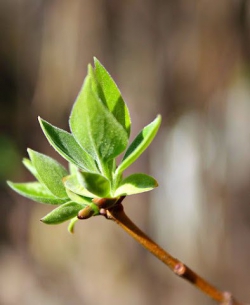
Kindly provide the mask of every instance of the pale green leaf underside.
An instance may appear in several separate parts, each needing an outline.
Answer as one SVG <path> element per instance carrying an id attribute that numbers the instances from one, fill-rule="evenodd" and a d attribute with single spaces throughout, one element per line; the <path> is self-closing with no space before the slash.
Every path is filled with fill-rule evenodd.
<path id="1" fill-rule="evenodd" d="M 68 196 L 71 200 L 77 203 L 82 204 L 86 206 L 90 205 L 92 204 L 92 200 L 90 198 L 86 197 L 84 197 L 75 193 L 68 189 L 66 189 Z"/>
<path id="2" fill-rule="evenodd" d="M 84 84 L 73 107 L 70 118 L 70 127 L 73 135 L 80 145 L 97 161 L 99 165 L 115 157 L 125 150 L 128 142 L 128 137 L 126 132 L 122 126 L 103 104 L 95 92 L 92 91 L 91 79 L 88 75 L 85 80 Z"/>
<path id="3" fill-rule="evenodd" d="M 145 150 L 150 144 L 154 138 L 159 128 L 161 121 L 161 117 L 162 116 L 158 115 L 155 120 L 145 127 L 142 130 L 137 136 L 128 148 L 125 154 L 121 163 L 118 167 L 116 171 L 116 175 L 121 173 L 135 161 Z"/>
<path id="4" fill-rule="evenodd" d="M 69 199 L 63 200 L 54 196 L 53 195 L 45 186 L 38 182 L 17 183 L 15 183 L 8 181 L 8 185 L 15 191 L 21 195 L 32 200 L 42 203 L 56 205 L 64 203 Z"/>
<path id="5" fill-rule="evenodd" d="M 45 216 L 41 219 L 41 221 L 47 224 L 58 224 L 68 220 L 76 216 L 80 210 L 84 208 L 85 207 L 81 204 L 70 201 L 61 205 Z"/>
<path id="6" fill-rule="evenodd" d="M 43 154 L 42 154 L 30 149 L 28 149 L 28 151 L 32 164 L 35 168 L 37 172 L 39 182 L 43 183 L 51 192 L 51 193 L 57 197 L 62 198 L 67 198 L 67 194 L 65 188 L 63 184 L 62 179 L 64 177 L 68 174 L 65 168 L 55 160 Z"/>
<path id="7" fill-rule="evenodd" d="M 82 196 L 92 198 L 96 196 L 90 192 L 84 187 L 80 184 L 78 180 L 76 175 L 72 175 L 65 177 L 63 180 L 64 185 L 66 188 L 67 189 L 77 194 Z"/>
<path id="8" fill-rule="evenodd" d="M 136 173 L 131 175 L 127 177 L 121 182 L 120 186 L 116 189 L 115 193 L 115 197 L 123 195 L 131 195 L 149 191 L 153 189 L 158 186 L 158 184 L 156 180 L 152 177 L 145 174 L 140 173 Z"/>
<path id="9" fill-rule="evenodd" d="M 73 135 L 63 130 L 56 127 L 44 120 L 39 117 L 39 122 L 44 133 L 49 142 L 59 154 L 69 162 L 73 163 L 81 169 L 94 172 L 98 172 L 94 161 L 92 157 L 82 149 L 80 145 L 76 141 L 73 136 Z"/>
<path id="10" fill-rule="evenodd" d="M 108 72 L 104 67 L 98 60 L 99 59 L 94 58 L 95 67 L 94 72 L 95 72 L 95 76 L 100 86 L 97 86 L 98 94 L 104 101 L 109 110 L 120 124 L 121 124 L 126 131 L 129 138 L 131 124 L 129 112 L 127 107 L 116 84 L 113 79 Z"/>
<path id="11" fill-rule="evenodd" d="M 79 172 L 77 176 L 78 180 L 80 183 L 82 185 L 90 192 L 95 195 L 99 197 L 109 197 L 110 195 L 110 183 L 108 179 L 107 179 L 103 176 L 99 174 L 92 173 L 86 172 Z"/>

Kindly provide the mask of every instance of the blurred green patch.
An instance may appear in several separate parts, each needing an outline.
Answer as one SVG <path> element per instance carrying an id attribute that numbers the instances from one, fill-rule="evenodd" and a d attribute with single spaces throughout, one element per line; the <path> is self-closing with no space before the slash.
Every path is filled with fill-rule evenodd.
<path id="1" fill-rule="evenodd" d="M 20 157 L 19 152 L 16 146 L 14 141 L 9 137 L 5 135 L 0 135 L 0 184 L 5 183 L 5 179 L 16 176 L 17 172 L 19 172 L 20 166 Z"/>

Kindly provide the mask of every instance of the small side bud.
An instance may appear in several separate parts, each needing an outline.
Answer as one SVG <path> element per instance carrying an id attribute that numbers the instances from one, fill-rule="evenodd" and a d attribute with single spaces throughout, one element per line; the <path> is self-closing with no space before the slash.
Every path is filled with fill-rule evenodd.
<path id="1" fill-rule="evenodd" d="M 87 219 L 94 215 L 95 211 L 90 207 L 92 206 L 88 206 L 78 212 L 78 219 Z"/>
<path id="2" fill-rule="evenodd" d="M 98 206 L 99 208 L 103 208 L 106 204 L 107 200 L 106 198 L 101 198 L 95 197 L 97 198 L 93 198 L 92 201 L 92 202 Z"/>

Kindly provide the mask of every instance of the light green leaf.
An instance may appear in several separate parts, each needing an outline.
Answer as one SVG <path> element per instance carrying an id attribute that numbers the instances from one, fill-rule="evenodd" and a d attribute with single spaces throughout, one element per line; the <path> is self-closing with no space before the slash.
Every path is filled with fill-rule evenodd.
<path id="1" fill-rule="evenodd" d="M 47 204 L 58 205 L 66 202 L 69 199 L 63 200 L 58 198 L 53 195 L 45 186 L 38 182 L 17 183 L 15 183 L 8 181 L 8 185 L 15 191 L 21 195 L 32 200 L 42 203 Z"/>
<path id="2" fill-rule="evenodd" d="M 115 193 L 115 197 L 123 195 L 131 195 L 149 191 L 158 186 L 158 184 L 156 180 L 152 177 L 145 174 L 140 173 L 136 173 L 131 175 L 127 177 L 121 182 L 120 186 L 116 189 Z"/>
<path id="3" fill-rule="evenodd" d="M 70 201 L 61 205 L 45 216 L 41 219 L 41 221 L 47 224 L 58 224 L 68 220 L 76 216 L 80 210 L 84 208 L 85 207 L 81 204 Z"/>
<path id="4" fill-rule="evenodd" d="M 90 192 L 95 195 L 102 198 L 105 197 L 109 197 L 110 195 L 110 183 L 108 179 L 107 179 L 103 176 L 99 174 L 86 172 L 79 172 L 77 178 L 78 176 L 78 181 Z"/>
<path id="5" fill-rule="evenodd" d="M 63 182 L 65 187 L 66 187 L 66 191 L 67 189 L 70 190 L 72 192 L 85 197 L 92 198 L 96 196 L 90 192 L 84 187 L 80 184 L 76 175 L 70 175 L 68 176 L 63 178 Z"/>
<path id="6" fill-rule="evenodd" d="M 127 107 L 116 84 L 108 72 L 103 65 L 99 62 L 97 58 L 94 58 L 95 68 L 94 70 L 95 76 L 99 85 L 95 88 L 98 90 L 98 94 L 101 99 L 104 100 L 105 105 L 108 107 L 109 111 L 113 114 L 116 119 L 123 127 L 126 131 L 129 138 L 131 124 L 129 112 Z"/>
<path id="7" fill-rule="evenodd" d="M 68 166 L 69 166 L 69 171 L 71 175 L 76 175 L 76 174 L 78 171 L 77 165 L 76 167 L 73 163 L 70 162 Z"/>
<path id="8" fill-rule="evenodd" d="M 37 180 L 38 180 L 38 174 L 35 168 L 32 164 L 31 160 L 27 159 L 28 158 L 23 158 L 23 160 L 22 161 L 24 165 Z"/>
<path id="9" fill-rule="evenodd" d="M 68 227 L 68 232 L 72 234 L 74 233 L 74 228 L 77 221 L 79 220 L 78 217 L 75 217 L 71 219 L 69 224 Z"/>
<path id="10" fill-rule="evenodd" d="M 31 161 L 37 172 L 39 180 L 39 182 L 43 183 L 51 192 L 54 195 L 60 198 L 67 198 L 67 194 L 65 188 L 63 184 L 62 179 L 64 177 L 68 174 L 65 168 L 55 160 L 43 154 L 42 154 L 30 149 L 28 149 L 28 151 Z"/>
<path id="11" fill-rule="evenodd" d="M 95 162 L 91 156 L 81 148 L 81 146 L 77 143 L 72 134 L 65 131 L 56 127 L 44 120 L 39 117 L 38 119 L 42 129 L 45 135 L 49 142 L 58 153 L 69 162 L 73 163 L 80 168 L 86 171 L 98 172 L 98 169 L 96 167 Z"/>
<path id="12" fill-rule="evenodd" d="M 91 204 L 92 204 L 92 200 L 90 198 L 86 197 L 84 197 L 75 193 L 68 189 L 66 189 L 68 196 L 71 200 L 77 203 L 83 204 L 83 205 L 87 206 Z"/>
<path id="13" fill-rule="evenodd" d="M 161 117 L 162 116 L 158 115 L 155 120 L 145 127 L 142 130 L 137 136 L 128 148 L 125 154 L 121 163 L 118 167 L 116 171 L 116 175 L 118 175 L 121 173 L 137 159 L 145 150 L 150 144 L 154 138 L 159 128 L 161 121 Z"/>
<path id="14" fill-rule="evenodd" d="M 92 89 L 91 79 L 88 75 L 73 107 L 70 118 L 70 128 L 75 138 L 82 147 L 97 161 L 103 172 L 104 172 L 103 167 L 106 161 L 115 157 L 125 150 L 128 143 L 128 138 L 127 133 L 121 125 L 101 101 L 96 93 Z"/>

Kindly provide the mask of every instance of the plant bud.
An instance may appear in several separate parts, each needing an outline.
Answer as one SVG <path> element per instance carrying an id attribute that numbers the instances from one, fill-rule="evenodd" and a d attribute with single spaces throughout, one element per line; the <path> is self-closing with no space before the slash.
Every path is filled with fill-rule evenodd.
<path id="1" fill-rule="evenodd" d="M 109 207 L 115 206 L 113 205 L 117 202 L 117 198 L 93 198 L 92 201 L 95 204 L 101 209 L 101 208 L 106 209 L 111 208 Z"/>
<path id="2" fill-rule="evenodd" d="M 87 219 L 91 217 L 92 215 L 93 217 L 94 211 L 91 207 L 92 206 L 88 206 L 78 212 L 78 219 Z"/>

